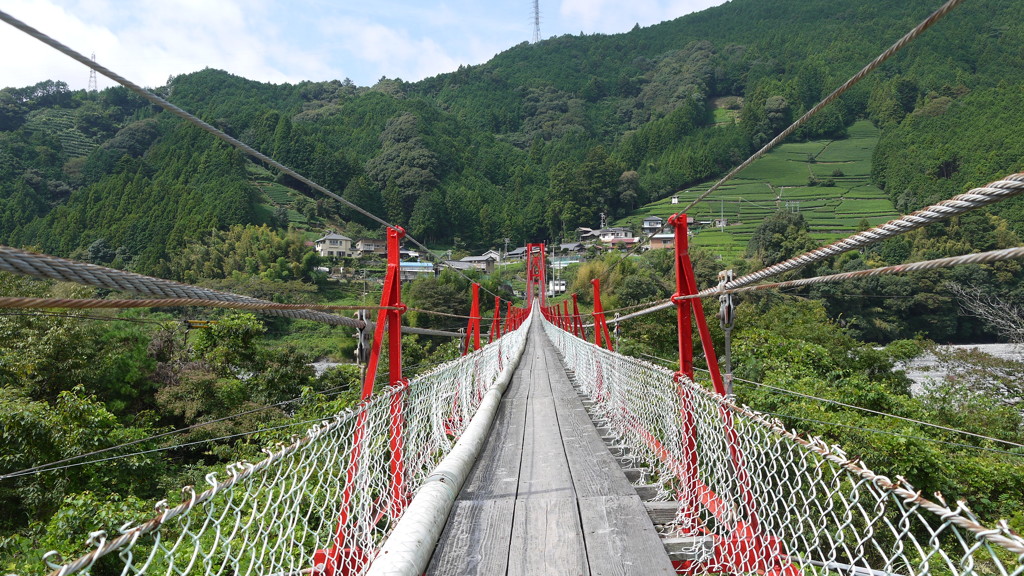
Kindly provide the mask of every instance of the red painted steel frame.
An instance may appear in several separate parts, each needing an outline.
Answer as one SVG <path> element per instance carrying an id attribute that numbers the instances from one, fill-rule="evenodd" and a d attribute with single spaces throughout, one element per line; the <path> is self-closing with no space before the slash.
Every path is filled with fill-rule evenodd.
<path id="1" fill-rule="evenodd" d="M 502 333 L 501 328 L 501 320 L 500 316 L 501 304 L 500 296 L 495 296 L 494 311 L 494 315 L 491 326 L 488 339 L 488 344 L 501 337 Z"/>
<path id="2" fill-rule="evenodd" d="M 600 278 L 592 279 L 594 302 L 594 308 L 593 312 L 595 336 L 595 344 L 599 347 L 607 347 L 608 350 L 613 350 L 613 344 L 610 337 L 603 308 L 600 297 Z"/>
<path id="3" fill-rule="evenodd" d="M 582 339 L 586 339 L 585 332 L 583 327 L 578 305 L 577 294 L 572 294 L 573 308 L 573 334 Z"/>
<path id="4" fill-rule="evenodd" d="M 364 402 L 372 395 L 382 348 L 385 328 L 388 332 L 389 386 L 403 386 L 407 383 L 402 374 L 401 335 L 401 316 L 407 309 L 401 301 L 400 262 L 400 241 L 405 235 L 404 229 L 397 227 L 387 229 L 387 267 L 371 351 L 361 392 L 361 398 Z M 314 575 L 332 576 L 347 574 L 352 570 L 359 572 L 367 554 L 350 542 L 344 529 L 347 522 L 355 477 L 366 431 L 366 411 L 357 416 L 339 517 L 339 525 L 332 547 L 328 550 L 317 550 L 314 555 Z M 402 405 L 404 394 L 398 393 L 391 397 L 389 439 L 391 484 L 387 514 L 394 519 L 401 515 L 408 500 L 404 481 L 403 444 L 403 421 Z"/>
<path id="5" fill-rule="evenodd" d="M 468 323 L 463 350 L 463 356 L 471 352 L 470 348 L 471 342 L 474 346 L 473 350 L 479 350 L 481 347 L 480 332 L 480 314 L 479 295 L 480 285 L 477 283 L 472 283 L 472 301 L 470 317 Z"/>
<path id="6" fill-rule="evenodd" d="M 725 397 L 726 392 L 702 304 L 699 298 L 682 299 L 698 293 L 691 260 L 688 251 L 688 233 L 686 217 L 683 213 L 671 216 L 668 223 L 674 227 L 676 279 L 677 291 L 673 296 L 677 309 L 680 373 L 693 380 L 691 311 L 696 324 L 715 391 Z M 745 510 L 748 516 L 745 528 L 757 534 L 758 524 L 753 495 L 749 487 L 749 477 L 739 445 L 739 438 L 734 427 L 732 413 L 723 407 L 719 407 L 730 456 L 737 478 Z M 684 440 L 686 444 L 687 462 L 682 463 L 688 470 L 697 471 L 696 450 L 696 432 L 689 393 L 680 385 L 680 404 Z"/>
<path id="7" fill-rule="evenodd" d="M 527 244 L 527 262 L 526 266 L 527 276 L 527 309 L 532 308 L 535 292 L 539 287 L 539 293 L 542 307 L 546 306 L 546 289 L 547 291 L 545 272 L 546 265 L 545 260 L 545 244 Z"/>

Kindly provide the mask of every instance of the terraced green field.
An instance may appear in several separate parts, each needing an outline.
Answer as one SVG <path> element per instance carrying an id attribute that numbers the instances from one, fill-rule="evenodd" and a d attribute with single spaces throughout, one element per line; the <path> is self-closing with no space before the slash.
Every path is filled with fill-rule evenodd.
<path id="1" fill-rule="evenodd" d="M 878 130 L 867 121 L 859 121 L 849 128 L 849 138 L 832 141 L 812 141 L 782 145 L 746 169 L 700 204 L 689 211 L 699 224 L 692 243 L 710 249 L 727 260 L 743 254 L 753 232 L 765 217 L 780 209 L 802 213 L 814 238 L 827 243 L 856 231 L 863 219 L 875 226 L 899 216 L 884 193 L 870 183 L 871 154 L 878 140 Z M 665 218 L 684 207 L 713 185 L 712 181 L 678 193 L 678 204 L 671 204 L 671 197 L 650 203 L 615 225 L 639 224 L 645 216 L 656 215 Z M 727 223 L 724 228 L 714 226 L 715 221 L 723 220 Z M 809 185 L 812 179 L 817 180 L 818 185 Z"/>
<path id="2" fill-rule="evenodd" d="M 93 139 L 87 136 L 76 128 L 74 120 L 74 113 L 70 110 L 53 108 L 34 111 L 29 114 L 26 125 L 30 130 L 38 130 L 54 136 L 60 141 L 63 152 L 69 158 L 86 156 L 99 145 Z"/>

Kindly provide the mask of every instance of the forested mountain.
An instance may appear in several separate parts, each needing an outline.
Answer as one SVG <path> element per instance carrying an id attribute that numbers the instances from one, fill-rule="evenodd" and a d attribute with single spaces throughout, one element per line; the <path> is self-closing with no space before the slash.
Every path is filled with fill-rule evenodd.
<path id="1" fill-rule="evenodd" d="M 564 36 L 513 47 L 488 62 L 415 83 L 384 79 L 369 89 L 344 81 L 269 86 L 211 69 L 175 77 L 161 90 L 174 102 L 428 241 L 450 243 L 455 236 L 474 249 L 498 244 L 500 238 L 557 240 L 581 225 L 596 226 L 599 212 L 619 217 L 638 205 L 724 172 L 937 7 L 933 1 L 915 0 L 893 4 L 861 1 L 735 0 L 717 8 L 621 35 Z M 0 96 L 0 241 L 70 255 L 102 239 L 127 265 L 144 272 L 168 272 L 163 263 L 184 241 L 236 223 L 274 223 L 241 157 L 116 87 L 99 93 L 72 92 L 58 81 L 2 90 Z M 1022 6 L 1010 0 L 967 3 L 804 129 L 796 138 L 840 134 L 856 118 L 869 117 L 885 130 L 876 163 L 876 179 L 905 211 L 1019 167 L 1023 143 L 1009 136 L 1023 123 L 1019 87 L 1024 76 Z M 725 97 L 741 111 L 738 125 L 714 125 L 712 111 Z M 331 222 L 356 216 L 322 201 L 317 213 Z M 1012 209 L 1014 230 L 1023 224 Z"/>

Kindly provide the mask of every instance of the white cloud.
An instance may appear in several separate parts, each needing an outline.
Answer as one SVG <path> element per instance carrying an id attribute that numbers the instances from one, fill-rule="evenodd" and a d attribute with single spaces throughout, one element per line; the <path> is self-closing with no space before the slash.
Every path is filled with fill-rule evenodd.
<path id="1" fill-rule="evenodd" d="M 169 75 L 192 72 L 207 67 L 223 69 L 248 78 L 271 82 L 296 82 L 306 79 L 326 79 L 335 76 L 323 55 L 291 46 L 273 19 L 264 0 L 217 0 L 143 0 L 129 3 L 122 0 L 69 0 L 67 9 L 56 0 L 0 0 L 1 9 L 86 55 L 95 52 L 98 62 L 133 81 L 146 86 L 159 86 L 165 83 Z M 9 26 L 0 33 L 0 49 L 6 54 L 20 54 L 21 58 L 7 58 L 0 66 L 0 84 L 7 86 L 25 86 L 47 79 L 62 79 L 73 88 L 86 88 L 89 69 Z M 102 88 L 114 83 L 100 76 L 97 83 Z"/>
<path id="2" fill-rule="evenodd" d="M 456 69 L 460 62 L 453 57 L 434 39 L 422 36 L 417 37 L 405 30 L 354 18 L 343 18 L 324 23 L 324 36 L 337 39 L 338 48 L 351 55 L 355 60 L 367 63 L 378 71 L 372 82 L 382 76 L 414 80 Z"/>
<path id="3" fill-rule="evenodd" d="M 89 71 L 81 64 L 6 24 L 0 24 L 4 28 L 0 34 L 0 50 L 5 56 L 0 66 L 0 83 L 4 86 L 27 86 L 49 79 L 66 81 L 73 88 L 85 88 L 88 82 Z M 73 49 L 86 55 L 116 43 L 116 37 L 103 27 L 86 23 L 54 4 L 44 0 L 1 0 L 0 7 L 6 13 L 47 34 Z"/>

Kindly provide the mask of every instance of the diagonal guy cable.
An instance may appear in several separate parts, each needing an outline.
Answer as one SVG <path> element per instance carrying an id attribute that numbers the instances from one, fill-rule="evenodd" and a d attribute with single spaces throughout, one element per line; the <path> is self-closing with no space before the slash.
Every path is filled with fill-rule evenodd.
<path id="1" fill-rule="evenodd" d="M 134 92 L 146 100 L 236 148 L 247 155 L 257 159 L 313 189 L 341 203 L 355 211 L 386 227 L 395 228 L 390 223 L 297 172 L 211 125 L 203 120 L 97 63 L 38 30 L 0 10 L 0 20 L 38 40 L 93 70 L 102 74 Z M 429 259 L 439 261 L 427 247 L 411 236 L 406 235 L 406 239 L 421 249 Z M 461 270 L 453 269 L 466 279 L 472 282 Z M 492 297 L 497 295 L 485 289 Z"/>
<path id="2" fill-rule="evenodd" d="M 811 118 L 842 95 L 871 72 L 902 49 L 964 1 L 965 0 L 948 0 L 947 2 L 858 72 L 826 97 L 745 161 L 731 171 L 708 190 L 695 199 L 678 213 L 684 213 L 718 189 L 726 182 L 788 137 Z"/>
<path id="3" fill-rule="evenodd" d="M 742 163 L 734 168 L 706 191 L 676 214 L 684 214 L 691 208 L 709 196 L 751 164 L 766 154 L 814 116 L 890 58 L 964 1 L 962 0 L 948 0 L 945 4 L 900 39 L 866 66 L 827 96 L 759 150 Z M 657 234 L 663 232 L 667 228 L 667 223 L 658 230 L 644 237 L 627 253 L 627 257 L 635 254 Z"/>
<path id="4" fill-rule="evenodd" d="M 233 303 L 261 305 L 267 307 L 266 313 L 295 319 L 311 320 L 324 323 L 358 328 L 375 326 L 370 322 L 361 322 L 355 319 L 313 310 L 276 309 L 276 303 L 250 297 L 198 287 L 130 272 L 44 255 L 36 254 L 0 245 L 0 270 L 40 278 L 74 282 L 100 288 L 143 295 L 154 298 L 176 298 L 210 300 Z M 402 326 L 403 333 L 451 337 L 463 337 L 459 333 L 438 331 Z"/>

